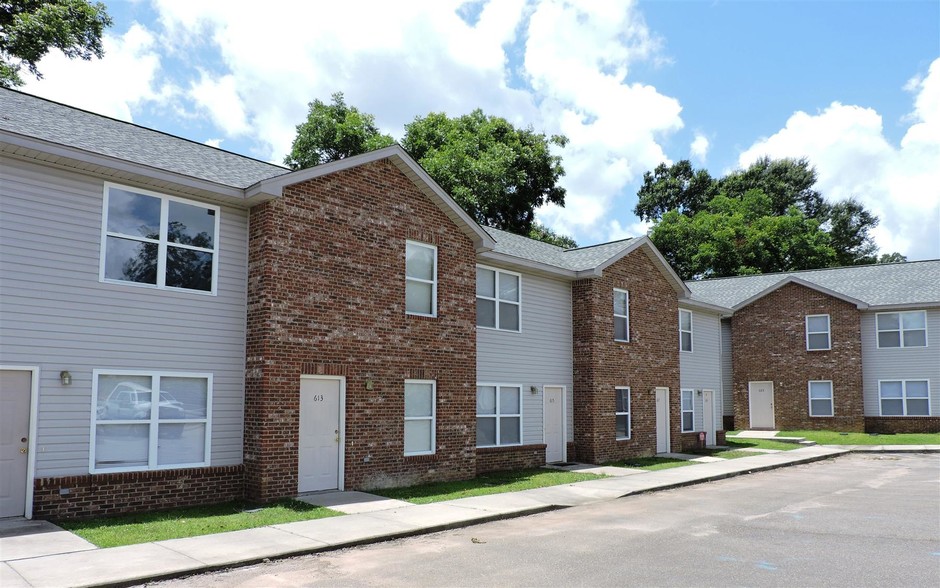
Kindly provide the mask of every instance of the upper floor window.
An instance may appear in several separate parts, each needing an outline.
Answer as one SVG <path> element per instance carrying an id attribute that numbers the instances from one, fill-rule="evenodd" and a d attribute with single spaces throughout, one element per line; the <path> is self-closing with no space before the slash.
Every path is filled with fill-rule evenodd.
<path id="1" fill-rule="evenodd" d="M 478 266 L 476 275 L 477 281 L 476 287 L 477 307 L 477 326 L 482 327 L 513 331 L 521 331 L 520 322 L 521 299 L 520 292 L 521 276 L 515 273 L 492 269 Z"/>
<path id="2" fill-rule="evenodd" d="M 101 281 L 126 282 L 157 287 L 215 293 L 218 259 L 219 207 L 199 203 L 140 190 L 105 184 L 100 276 Z"/>
<path id="3" fill-rule="evenodd" d="M 435 317 L 437 312 L 436 304 L 437 284 L 437 248 L 432 245 L 410 241 L 406 241 L 406 313 L 410 314 Z"/>
<path id="4" fill-rule="evenodd" d="M 209 438 L 212 391 L 212 375 L 206 374 L 137 371 L 114 371 L 94 370 L 93 375 L 93 395 L 95 402 L 92 413 L 90 466 L 92 472 L 164 469 L 200 466 L 209 464 Z"/>
<path id="5" fill-rule="evenodd" d="M 518 445 L 522 444 L 521 427 L 522 418 L 521 391 L 521 386 L 477 385 L 477 447 L 508 445 Z"/>
<path id="6" fill-rule="evenodd" d="M 807 315 L 805 319 L 806 335 L 806 346 L 807 350 L 829 350 L 831 347 L 830 322 L 830 317 L 827 313 L 823 315 Z"/>
<path id="7" fill-rule="evenodd" d="M 830 417 L 834 415 L 833 398 L 833 390 L 831 381 L 809 381 L 808 385 L 809 403 L 809 415 L 812 417 Z"/>
<path id="8" fill-rule="evenodd" d="M 629 342 L 629 292 L 625 290 L 613 289 L 613 296 L 614 335 L 615 341 Z"/>
<path id="9" fill-rule="evenodd" d="M 615 397 L 616 439 L 630 439 L 631 435 L 630 395 L 630 387 L 616 387 L 615 392 Z"/>
<path id="10" fill-rule="evenodd" d="M 693 352 L 692 319 L 692 312 L 687 310 L 683 310 L 679 309 L 679 329 L 680 351 L 687 352 Z"/>
<path id="11" fill-rule="evenodd" d="M 901 380 L 899 381 L 879 381 L 880 410 L 882 416 L 930 416 L 929 395 L 929 380 Z"/>
<path id="12" fill-rule="evenodd" d="M 876 324 L 878 344 L 879 348 L 927 347 L 926 311 L 917 311 L 882 313 L 876 314 Z"/>
<path id="13" fill-rule="evenodd" d="M 681 405 L 681 428 L 682 432 L 689 432 L 694 430 L 694 390 L 690 389 L 684 389 L 680 391 L 681 395 L 680 403 Z"/>
<path id="14" fill-rule="evenodd" d="M 433 454 L 435 450 L 435 422 L 436 418 L 435 403 L 435 393 L 436 383 L 432 380 L 406 380 L 404 386 L 404 455 L 416 455 Z"/>

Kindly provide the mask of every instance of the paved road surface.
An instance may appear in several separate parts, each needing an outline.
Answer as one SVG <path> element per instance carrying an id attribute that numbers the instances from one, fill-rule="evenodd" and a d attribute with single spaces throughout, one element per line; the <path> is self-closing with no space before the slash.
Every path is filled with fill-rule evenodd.
<path id="1" fill-rule="evenodd" d="M 940 458 L 936 455 L 856 455 L 669 491 L 374 545 L 303 557 L 161 583 L 160 587 L 397 586 L 786 586 L 940 586 Z"/>

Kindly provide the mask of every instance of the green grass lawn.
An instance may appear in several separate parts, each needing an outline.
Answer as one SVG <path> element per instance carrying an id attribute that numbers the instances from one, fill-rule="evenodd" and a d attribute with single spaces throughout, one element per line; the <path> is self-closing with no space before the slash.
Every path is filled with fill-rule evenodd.
<path id="1" fill-rule="evenodd" d="M 663 457 L 641 457 L 639 458 L 633 458 L 612 462 L 606 465 L 621 467 L 642 469 L 652 471 L 667 469 L 692 465 L 695 465 L 697 462 L 673 458 Z"/>
<path id="2" fill-rule="evenodd" d="M 743 449 L 747 448 L 768 449 L 786 451 L 797 449 L 800 445 L 792 443 L 762 439 L 727 439 L 725 445 L 732 449 Z M 790 436 L 788 435 L 780 435 L 783 436 Z"/>
<path id="3" fill-rule="evenodd" d="M 470 480 L 432 483 L 401 488 L 376 489 L 369 492 L 390 498 L 407 501 L 416 504 L 422 504 L 468 497 L 502 493 L 585 481 L 606 477 L 592 474 L 543 469 L 527 469 L 515 471 L 486 473 Z"/>
<path id="4" fill-rule="evenodd" d="M 288 499 L 260 507 L 253 507 L 240 503 L 229 503 L 217 505 L 183 508 L 159 512 L 128 515 L 85 521 L 62 521 L 59 525 L 102 548 L 219 533 L 270 525 L 337 516 L 343 514 L 332 510 Z"/>
<path id="5" fill-rule="evenodd" d="M 797 430 L 793 431 L 781 431 L 777 436 L 802 437 L 820 444 L 827 445 L 940 445 L 940 433 L 881 434 L 857 433 L 843 433 L 832 431 L 820 431 Z"/>

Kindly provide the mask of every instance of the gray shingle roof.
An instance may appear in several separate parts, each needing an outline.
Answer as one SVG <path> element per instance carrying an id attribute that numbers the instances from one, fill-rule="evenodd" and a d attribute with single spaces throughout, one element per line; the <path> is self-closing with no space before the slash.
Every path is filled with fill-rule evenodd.
<path id="1" fill-rule="evenodd" d="M 829 290 L 861 301 L 872 306 L 882 306 L 930 303 L 940 303 L 940 260 L 837 268 L 725 278 L 686 282 L 693 295 L 692 299 L 728 308 L 732 308 L 772 286 L 788 278 L 793 277 Z"/>
<path id="2" fill-rule="evenodd" d="M 495 252 L 568 270 L 579 271 L 592 269 L 618 254 L 628 247 L 635 240 L 631 238 L 593 246 L 571 249 L 567 249 L 490 227 L 483 227 L 496 241 Z"/>
<path id="3" fill-rule="evenodd" d="M 231 187 L 245 188 L 265 179 L 287 173 L 289 169 L 114 119 L 106 117 L 12 90 L 0 89 L 0 129 L 42 140 L 165 170 Z"/>

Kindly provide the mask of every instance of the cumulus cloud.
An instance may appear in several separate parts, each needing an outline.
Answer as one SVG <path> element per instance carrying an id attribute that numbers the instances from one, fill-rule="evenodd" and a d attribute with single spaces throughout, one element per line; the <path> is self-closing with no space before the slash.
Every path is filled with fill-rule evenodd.
<path id="1" fill-rule="evenodd" d="M 706 161 L 710 143 L 708 138 L 702 134 L 697 133 L 690 145 L 690 155 L 692 159 L 700 165 L 704 165 Z"/>
<path id="2" fill-rule="evenodd" d="M 171 85 L 157 86 L 157 75 L 161 67 L 161 60 L 154 35 L 140 24 L 133 24 L 125 34 L 119 36 L 105 35 L 102 41 L 106 58 L 99 60 L 84 61 L 67 59 L 61 52 L 53 51 L 42 60 L 38 67 L 45 77 L 40 81 L 27 76 L 26 92 L 105 115 L 129 121 L 133 120 L 132 111 L 141 104 L 148 101 L 164 102 L 175 93 Z"/>
<path id="3" fill-rule="evenodd" d="M 881 223 L 872 233 L 883 252 L 899 251 L 912 259 L 940 258 L 940 58 L 930 65 L 927 74 L 913 79 L 904 87 L 915 94 L 913 109 L 907 119 L 911 123 L 899 145 L 894 145 L 884 136 L 882 116 L 872 109 L 835 102 L 817 114 L 795 112 L 782 129 L 771 136 L 758 141 L 740 155 L 739 164 L 745 167 L 763 155 L 774 157 L 807 157 L 815 166 L 819 174 L 818 189 L 832 201 L 854 196 L 881 218 Z"/>

